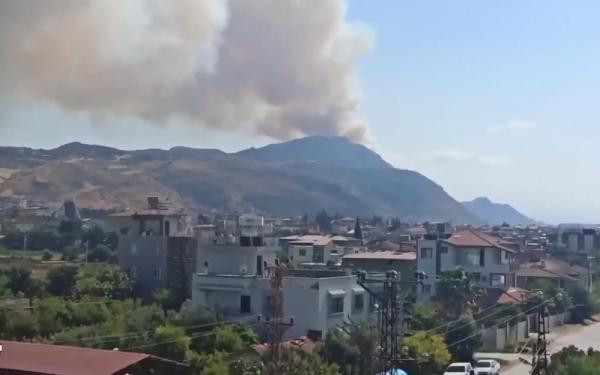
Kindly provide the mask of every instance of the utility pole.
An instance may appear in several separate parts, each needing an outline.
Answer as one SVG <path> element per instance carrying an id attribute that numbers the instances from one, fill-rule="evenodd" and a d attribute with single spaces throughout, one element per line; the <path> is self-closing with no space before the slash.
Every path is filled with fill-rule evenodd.
<path id="1" fill-rule="evenodd" d="M 547 332 L 546 319 L 546 307 L 543 292 L 538 290 L 537 296 L 540 300 L 535 302 L 539 304 L 537 310 L 537 341 L 532 360 L 532 368 L 529 374 L 538 375 L 547 374 L 548 357 L 547 350 L 547 341 L 546 336 Z"/>
<path id="2" fill-rule="evenodd" d="M 401 284 L 415 284 L 415 282 L 401 282 L 400 275 L 397 271 L 387 271 L 384 278 L 367 278 L 367 273 L 364 271 L 357 271 L 357 283 L 367 291 L 378 303 L 378 328 L 380 337 L 379 356 L 384 371 L 391 371 L 399 369 L 404 362 L 413 361 L 408 355 L 408 350 L 404 346 L 404 336 L 406 332 L 404 311 L 406 307 L 400 292 L 400 288 Z M 416 284 L 420 284 L 427 276 L 422 272 L 415 272 Z M 377 291 L 371 288 L 371 284 L 379 284 L 382 286 L 381 291 Z"/>
<path id="3" fill-rule="evenodd" d="M 266 274 L 271 278 L 271 314 L 266 316 L 264 324 L 269 328 L 269 351 L 268 356 L 270 365 L 268 373 L 272 375 L 279 375 L 280 371 L 281 351 L 284 331 L 295 323 L 292 316 L 287 323 L 283 318 L 283 291 L 282 284 L 285 271 L 285 266 L 280 265 L 276 261 L 276 266 L 266 267 Z M 262 321 L 262 316 L 258 315 L 258 320 Z"/>
<path id="4" fill-rule="evenodd" d="M 27 250 L 27 244 L 28 240 L 27 236 L 27 232 L 25 232 L 27 231 L 23 232 L 23 252 L 24 254 Z"/>

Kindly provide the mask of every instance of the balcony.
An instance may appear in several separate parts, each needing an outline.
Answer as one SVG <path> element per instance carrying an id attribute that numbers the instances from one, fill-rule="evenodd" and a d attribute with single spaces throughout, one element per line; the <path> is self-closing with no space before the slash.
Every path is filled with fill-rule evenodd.
<path id="1" fill-rule="evenodd" d="M 197 273 L 194 277 L 194 287 L 199 290 L 211 290 L 232 291 L 232 292 L 236 291 L 241 292 L 253 288 L 255 281 L 258 279 L 256 275 L 234 275 L 211 273 Z"/>

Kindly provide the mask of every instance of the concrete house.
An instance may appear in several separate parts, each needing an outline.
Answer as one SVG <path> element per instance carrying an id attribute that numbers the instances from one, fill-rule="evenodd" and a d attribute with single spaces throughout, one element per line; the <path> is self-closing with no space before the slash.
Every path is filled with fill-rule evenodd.
<path id="1" fill-rule="evenodd" d="M 283 249 L 287 253 L 290 263 L 295 267 L 305 264 L 339 264 L 343 256 L 347 254 L 360 252 L 365 250 L 361 240 L 342 236 L 320 235 L 305 235 L 301 236 L 292 236 L 281 238 L 279 242 L 283 245 Z"/>
<path id="2" fill-rule="evenodd" d="M 428 235 L 417 242 L 418 253 L 417 258 L 417 268 L 427 274 L 428 278 L 418 290 L 418 297 L 423 300 L 429 299 L 435 292 L 435 283 L 438 276 L 441 272 L 452 270 L 461 267 L 475 278 L 481 287 L 490 288 L 503 288 L 515 286 L 515 271 L 517 267 L 514 248 L 512 244 L 498 237 L 473 229 L 464 229 L 447 236 L 442 236 Z"/>
<path id="3" fill-rule="evenodd" d="M 115 250 L 119 266 L 126 271 L 142 295 L 148 296 L 157 289 L 166 287 L 175 288 L 184 288 L 186 296 L 190 294 L 191 279 L 196 267 L 196 240 L 193 236 L 188 216 L 184 212 L 172 208 L 168 203 L 162 202 L 156 197 L 150 197 L 145 208 L 115 215 L 112 222 L 117 222 L 121 227 L 118 246 Z"/>
<path id="4" fill-rule="evenodd" d="M 399 272 L 402 280 L 407 281 L 414 281 L 414 273 L 417 269 L 417 252 L 406 252 L 383 250 L 381 251 L 372 251 L 348 254 L 344 255 L 342 259 L 342 266 L 356 270 L 362 270 L 371 273 L 384 273 L 388 271 L 395 271 Z"/>
<path id="5" fill-rule="evenodd" d="M 275 264 L 277 248 L 261 246 L 257 243 L 240 242 L 240 239 L 232 238 L 225 242 L 208 243 L 198 242 L 197 271 L 194 276 L 193 281 L 192 299 L 197 303 L 207 306 L 216 306 L 229 316 L 255 315 L 263 311 L 269 283 L 265 273 L 267 267 Z"/>
<path id="6" fill-rule="evenodd" d="M 193 278 L 192 301 L 205 306 L 215 306 L 225 314 L 226 318 L 248 322 L 258 322 L 258 315 L 268 316 L 272 315 L 272 288 L 269 270 L 276 262 L 276 254 L 280 247 L 265 246 L 261 237 L 249 239 L 240 235 L 214 236 L 211 240 L 205 233 L 198 243 L 197 270 Z M 355 277 L 350 272 L 338 270 L 290 269 L 285 271 L 282 283 L 283 291 L 283 315 L 286 320 L 293 318 L 294 324 L 286 330 L 284 338 L 307 336 L 314 338 L 322 338 L 330 328 L 350 318 L 354 320 L 363 320 L 368 318 L 370 314 L 369 306 L 370 301 L 365 291 L 357 285 Z M 323 245 L 330 249 L 335 247 L 330 237 L 326 244 L 323 239 Z M 316 243 L 311 242 L 307 249 Z"/>
<path id="7" fill-rule="evenodd" d="M 569 285 L 577 285 L 591 292 L 592 286 L 592 273 L 591 268 L 569 263 L 556 259 L 549 258 L 536 262 L 522 264 L 516 272 L 517 287 L 527 288 L 542 280 L 556 284 L 559 287 L 563 288 Z"/>

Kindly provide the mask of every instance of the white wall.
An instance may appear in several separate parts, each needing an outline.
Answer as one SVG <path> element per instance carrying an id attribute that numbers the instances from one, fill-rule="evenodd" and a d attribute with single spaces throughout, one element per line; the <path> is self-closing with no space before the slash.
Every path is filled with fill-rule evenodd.
<path id="1" fill-rule="evenodd" d="M 236 275 L 242 274 L 241 269 L 243 265 L 246 269 L 245 274 L 252 275 L 256 274 L 257 270 L 257 256 L 261 254 L 263 262 L 267 261 L 268 265 L 273 265 L 275 262 L 277 248 L 255 247 L 244 247 L 236 245 L 219 245 L 215 244 L 199 243 L 197 257 L 197 272 L 204 272 L 204 263 L 208 261 L 208 273 Z"/>

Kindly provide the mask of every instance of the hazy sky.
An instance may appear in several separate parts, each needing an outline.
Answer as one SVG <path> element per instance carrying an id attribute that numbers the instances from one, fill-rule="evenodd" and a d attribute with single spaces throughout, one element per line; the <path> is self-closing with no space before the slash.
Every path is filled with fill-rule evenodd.
<path id="1" fill-rule="evenodd" d="M 397 167 L 418 170 L 444 187 L 452 195 L 460 201 L 486 195 L 495 201 L 510 203 L 531 217 L 549 222 L 600 222 L 600 159 L 597 154 L 600 137 L 600 48 L 600 3 L 593 1 L 568 2 L 562 1 L 449 1 L 411 2 L 350 0 L 345 18 L 349 23 L 361 24 L 373 41 L 370 50 L 357 59 L 358 83 L 362 97 L 359 115 L 368 122 L 372 148 Z M 175 145 L 221 148 L 230 151 L 272 142 L 269 136 L 255 136 L 243 130 L 193 130 L 174 121 L 164 126 L 152 126 L 135 117 L 113 116 L 92 119 L 84 112 L 66 112 L 47 99 L 33 103 L 17 101 L 6 91 L 0 93 L 0 144 L 49 148 L 74 140 L 126 148 L 169 147 Z"/>

